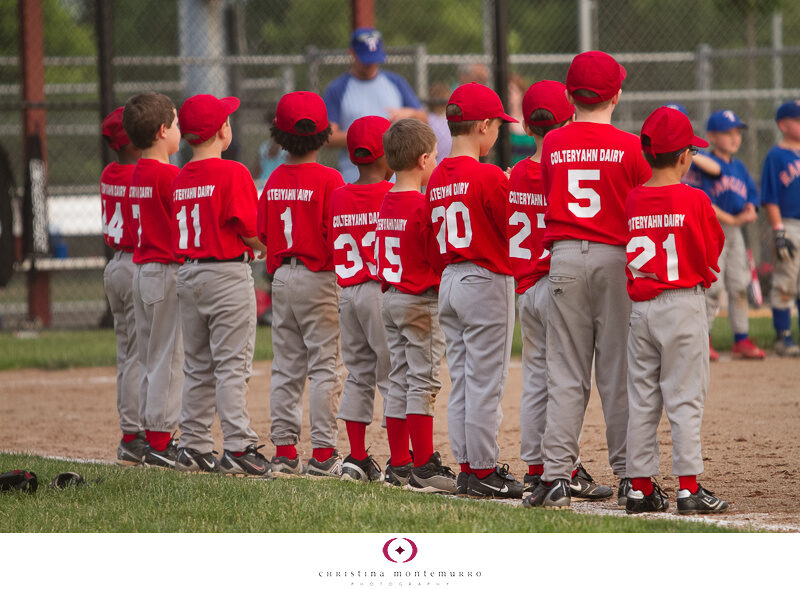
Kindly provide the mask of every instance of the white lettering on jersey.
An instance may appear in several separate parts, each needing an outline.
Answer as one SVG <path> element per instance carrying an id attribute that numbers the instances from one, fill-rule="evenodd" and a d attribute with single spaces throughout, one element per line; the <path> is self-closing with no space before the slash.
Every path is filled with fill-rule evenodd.
<path id="1" fill-rule="evenodd" d="M 275 201 L 292 201 L 311 202 L 314 192 L 313 190 L 305 189 L 297 189 L 293 188 L 283 189 L 271 189 L 267 191 L 267 199 Z"/>
<path id="2" fill-rule="evenodd" d="M 215 189 L 215 185 L 202 185 L 204 186 L 199 186 L 177 189 L 174 192 L 173 200 L 178 201 L 211 197 Z"/>
<path id="3" fill-rule="evenodd" d="M 517 192 L 511 191 L 509 194 L 509 203 L 512 204 L 530 206 L 547 206 L 547 202 L 545 196 L 541 194 Z"/>
<path id="4" fill-rule="evenodd" d="M 113 197 L 124 197 L 127 189 L 127 185 L 114 185 L 103 183 L 101 183 L 100 189 L 102 194 Z"/>
<path id="5" fill-rule="evenodd" d="M 146 199 L 153 198 L 153 186 L 131 186 L 129 190 L 129 197 L 133 199 Z"/>
<path id="6" fill-rule="evenodd" d="M 469 182 L 457 182 L 455 183 L 439 187 L 432 188 L 430 192 L 430 200 L 440 200 L 449 197 L 462 195 L 466 194 L 469 188 Z"/>
<path id="7" fill-rule="evenodd" d="M 663 214 L 647 215 L 632 217 L 628 220 L 628 230 L 631 231 L 643 229 L 670 227 L 683 227 L 686 214 L 668 213 Z"/>
<path id="8" fill-rule="evenodd" d="M 372 226 L 377 224 L 379 212 L 375 211 L 371 212 L 352 214 L 334 215 L 332 223 L 335 228 L 352 226 L 367 225 Z"/>
<path id="9" fill-rule="evenodd" d="M 593 149 L 568 149 L 556 150 L 550 154 L 551 165 L 564 163 L 581 162 L 592 162 L 601 161 L 606 162 L 621 163 L 625 153 L 624 150 L 614 149 Z"/>
<path id="10" fill-rule="evenodd" d="M 376 231 L 405 231 L 407 219 L 388 219 L 382 218 L 377 220 Z"/>

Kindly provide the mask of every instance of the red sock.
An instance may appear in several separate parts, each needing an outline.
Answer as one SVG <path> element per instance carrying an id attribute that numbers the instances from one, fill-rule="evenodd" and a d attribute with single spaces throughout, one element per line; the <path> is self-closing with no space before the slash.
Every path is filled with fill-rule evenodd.
<path id="1" fill-rule="evenodd" d="M 531 475 L 543 475 L 543 464 L 532 464 L 534 465 L 529 465 L 528 470 L 528 474 Z"/>
<path id="2" fill-rule="evenodd" d="M 409 435 L 407 421 L 404 419 L 386 417 L 386 427 L 391 457 L 391 466 L 402 466 L 408 464 L 412 459 L 409 450 Z"/>
<path id="3" fill-rule="evenodd" d="M 576 468 L 572 471 L 571 476 L 571 478 L 574 478 L 576 475 L 578 471 L 578 469 Z"/>
<path id="4" fill-rule="evenodd" d="M 295 445 L 284 445 L 280 446 L 276 446 L 276 457 L 285 457 L 290 460 L 294 460 L 297 456 L 297 451 Z"/>
<path id="5" fill-rule="evenodd" d="M 123 436 L 122 439 L 124 443 L 128 443 L 136 439 L 137 435 L 138 434 L 124 434 L 123 432 Z"/>
<path id="6" fill-rule="evenodd" d="M 366 459 L 368 455 L 365 446 L 365 436 L 367 424 L 365 423 L 345 420 L 348 438 L 350 445 L 350 454 L 353 459 L 360 461 Z"/>
<path id="7" fill-rule="evenodd" d="M 414 467 L 421 467 L 429 461 L 433 453 L 433 416 L 413 414 L 408 414 L 406 419 L 410 439 L 414 454 Z"/>
<path id="8" fill-rule="evenodd" d="M 314 448 L 312 451 L 312 457 L 316 460 L 321 463 L 326 461 L 332 457 L 335 449 L 331 447 L 327 448 Z"/>
<path id="9" fill-rule="evenodd" d="M 150 445 L 153 449 L 157 451 L 162 452 L 166 449 L 171 439 L 171 435 L 170 432 L 164 432 L 150 431 Z"/>
<path id="10" fill-rule="evenodd" d="M 476 475 L 479 479 L 483 479 L 487 477 L 493 473 L 495 469 L 491 468 L 489 469 L 472 469 L 472 472 L 476 474 Z"/>
<path id="11" fill-rule="evenodd" d="M 654 487 L 651 478 L 647 477 L 637 477 L 632 479 L 632 486 L 633 490 L 640 491 L 649 496 L 653 493 Z"/>
<path id="12" fill-rule="evenodd" d="M 693 494 L 697 492 L 699 486 L 696 480 L 696 474 L 691 476 L 679 476 L 679 489 L 684 489 L 689 490 Z"/>
<path id="13" fill-rule="evenodd" d="M 244 455 L 245 451 L 241 451 L 237 452 L 232 452 L 233 456 L 236 457 L 242 457 L 240 456 Z"/>
<path id="14" fill-rule="evenodd" d="M 460 468 L 461 473 L 471 474 L 473 472 L 469 464 L 470 463 L 461 463 L 459 464 Z"/>

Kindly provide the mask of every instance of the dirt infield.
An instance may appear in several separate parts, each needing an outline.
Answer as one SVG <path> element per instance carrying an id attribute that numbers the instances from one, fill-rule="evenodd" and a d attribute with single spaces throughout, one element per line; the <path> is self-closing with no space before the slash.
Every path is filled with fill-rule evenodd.
<path id="1" fill-rule="evenodd" d="M 738 524 L 751 523 L 800 532 L 800 505 L 794 492 L 800 479 L 800 361 L 769 356 L 764 362 L 731 361 L 724 353 L 721 362 L 712 365 L 711 385 L 705 409 L 702 439 L 706 470 L 699 480 L 731 503 L 729 514 L 714 518 Z M 115 400 L 115 371 L 111 367 L 57 371 L 28 370 L 0 373 L 0 451 L 17 451 L 52 456 L 113 461 L 119 437 Z M 503 403 L 504 419 L 500 436 L 501 462 L 508 462 L 519 479 L 525 471 L 519 456 L 519 430 L 518 412 L 521 383 L 521 364 L 515 357 L 512 362 L 507 390 Z M 604 484 L 616 485 L 607 462 L 603 420 L 597 393 L 593 392 L 585 421 L 582 446 L 582 460 L 595 479 Z M 266 444 L 265 453 L 270 456 L 268 406 L 269 362 L 256 363 L 247 403 L 255 430 Z M 450 384 L 444 364 L 444 388 L 437 402 L 435 443 L 447 463 L 454 466 L 446 430 L 446 403 Z M 674 501 L 678 480 L 670 475 L 671 453 L 668 422 L 662 418 L 660 434 L 662 486 Z M 379 424 L 379 409 L 374 424 L 367 430 L 367 443 L 381 465 L 388 459 L 388 447 Z M 305 459 L 311 455 L 307 406 L 300 450 Z M 347 454 L 346 434 L 342 425 L 339 434 L 341 453 Z M 604 502 L 595 512 L 616 509 L 616 503 Z M 221 440 L 220 428 L 215 424 L 215 440 Z M 575 508 L 591 510 L 587 504 Z"/>

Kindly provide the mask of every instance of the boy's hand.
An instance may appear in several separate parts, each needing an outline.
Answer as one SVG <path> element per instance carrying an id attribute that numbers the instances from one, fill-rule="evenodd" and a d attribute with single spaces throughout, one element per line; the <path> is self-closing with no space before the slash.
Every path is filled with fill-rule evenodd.
<path id="1" fill-rule="evenodd" d="M 505 175 L 507 179 L 510 179 L 510 177 L 512 169 L 511 167 L 507 167 L 504 172 Z"/>
<path id="2" fill-rule="evenodd" d="M 777 257 L 782 261 L 789 261 L 795 257 L 796 247 L 791 240 L 786 237 L 785 229 L 780 229 L 775 231 L 775 245 Z"/>
<path id="3" fill-rule="evenodd" d="M 757 219 L 757 213 L 754 206 L 749 202 L 742 211 L 735 217 L 739 225 L 743 225 L 748 223 L 753 222 Z"/>

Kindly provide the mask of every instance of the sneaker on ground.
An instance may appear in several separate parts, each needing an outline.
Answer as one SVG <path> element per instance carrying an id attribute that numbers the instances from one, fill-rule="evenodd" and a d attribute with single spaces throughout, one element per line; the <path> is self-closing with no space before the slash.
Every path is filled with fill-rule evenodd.
<path id="1" fill-rule="evenodd" d="M 734 343 L 732 350 L 732 357 L 735 359 L 765 359 L 765 352 L 756 346 L 749 338 L 745 338 L 744 340 Z"/>
<path id="2" fill-rule="evenodd" d="M 571 477 L 570 485 L 571 497 L 576 499 L 593 500 L 601 500 L 610 498 L 613 494 L 613 488 L 595 483 L 592 478 L 582 465 L 583 464 L 579 464 L 575 475 Z"/>
<path id="3" fill-rule="evenodd" d="M 663 512 L 667 511 L 669 505 L 666 494 L 654 480 L 653 483 L 653 492 L 649 495 L 645 495 L 643 491 L 638 491 L 631 488 L 628 492 L 625 506 L 627 514 L 633 514 L 651 512 Z"/>
<path id="4" fill-rule="evenodd" d="M 467 495 L 472 497 L 513 498 L 517 499 L 522 498 L 524 488 L 524 484 L 517 481 L 514 478 L 508 471 L 508 464 L 496 467 L 494 471 L 487 477 L 480 479 L 475 473 L 469 474 Z"/>
<path id="5" fill-rule="evenodd" d="M 245 448 L 244 453 L 239 456 L 235 456 L 232 452 L 225 450 L 220 463 L 220 469 L 223 473 L 236 475 L 236 474 L 260 476 L 265 477 L 270 475 L 271 466 L 268 460 L 258 450 L 264 446 L 258 446 L 251 444 Z"/>
<path id="6" fill-rule="evenodd" d="M 712 362 L 718 361 L 720 357 L 718 352 L 712 347 L 710 343 L 709 344 L 709 360 Z"/>
<path id="7" fill-rule="evenodd" d="M 308 462 L 305 469 L 305 474 L 316 477 L 331 477 L 340 478 L 342 474 L 342 460 L 337 450 L 334 450 L 332 456 L 324 462 L 321 462 L 312 457 Z"/>
<path id="8" fill-rule="evenodd" d="M 619 483 L 617 495 L 618 506 L 626 506 L 627 502 L 627 497 L 628 493 L 632 488 L 632 483 L 630 478 L 621 478 Z"/>
<path id="9" fill-rule="evenodd" d="M 216 457 L 211 452 L 204 454 L 190 448 L 179 448 L 175 463 L 175 469 L 184 472 L 220 472 L 220 464 Z"/>
<path id="10" fill-rule="evenodd" d="M 791 336 L 791 332 L 787 332 L 787 333 L 779 335 L 774 346 L 774 349 L 777 355 L 783 357 L 795 357 L 800 356 L 800 348 Z"/>
<path id="11" fill-rule="evenodd" d="M 713 492 L 705 489 L 699 485 L 697 492 L 693 494 L 686 489 L 679 490 L 677 496 L 677 513 L 683 515 L 721 513 L 728 509 L 728 503 L 714 496 Z"/>
<path id="12" fill-rule="evenodd" d="M 565 479 L 556 479 L 551 485 L 547 485 L 543 480 L 533 491 L 533 492 L 525 497 L 522 502 L 523 507 L 542 507 L 552 509 L 570 509 L 571 495 L 569 480 Z"/>
<path id="13" fill-rule="evenodd" d="M 525 474 L 523 478 L 524 489 L 523 490 L 523 496 L 533 492 L 536 488 L 541 482 L 541 475 L 537 474 Z"/>
<path id="14" fill-rule="evenodd" d="M 446 493 L 455 494 L 457 491 L 456 476 L 452 470 L 447 466 L 442 465 L 441 458 L 439 452 L 434 452 L 431 456 L 427 463 L 419 467 L 414 467 L 409 478 L 408 487 L 413 490 L 418 492 L 437 493 Z"/>
<path id="15" fill-rule="evenodd" d="M 465 472 L 459 472 L 458 476 L 457 474 L 456 485 L 457 491 L 455 492 L 459 495 L 467 495 L 468 489 L 469 473 Z"/>
<path id="16" fill-rule="evenodd" d="M 172 438 L 163 451 L 158 451 L 154 449 L 148 444 L 143 463 L 151 466 L 156 466 L 166 468 L 174 468 L 177 455 L 177 439 Z"/>
<path id="17" fill-rule="evenodd" d="M 117 450 L 117 458 L 120 463 L 142 465 L 148 446 L 147 442 L 144 436 L 144 432 L 139 432 L 135 438 L 129 442 L 121 440 Z"/>
<path id="18" fill-rule="evenodd" d="M 303 471 L 302 465 L 298 456 L 296 456 L 294 460 L 284 456 L 273 456 L 270 462 L 271 471 L 273 475 L 302 475 Z"/>
<path id="19" fill-rule="evenodd" d="M 380 467 L 371 455 L 362 460 L 356 460 L 349 454 L 344 460 L 342 464 L 341 477 L 344 480 L 362 481 L 369 482 L 382 480 L 382 473 Z"/>
<path id="20" fill-rule="evenodd" d="M 413 461 L 401 466 L 391 466 L 391 459 L 388 459 L 386 465 L 383 480 L 384 484 L 395 486 L 404 487 L 408 484 L 413 468 Z"/>

